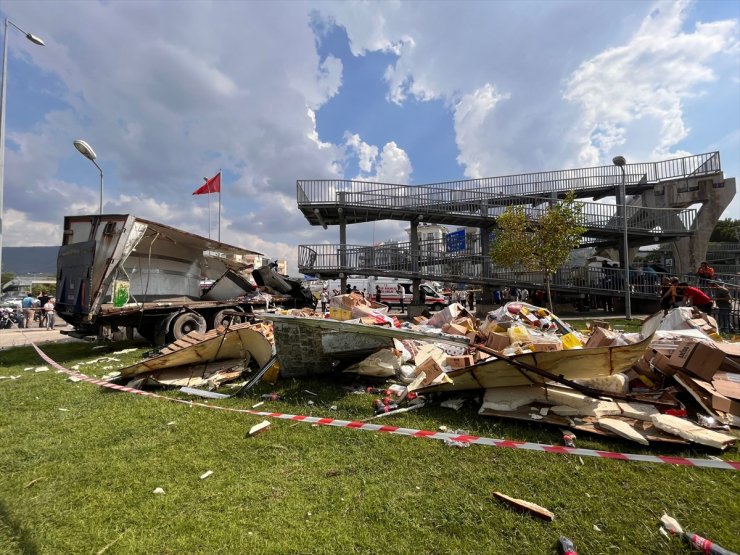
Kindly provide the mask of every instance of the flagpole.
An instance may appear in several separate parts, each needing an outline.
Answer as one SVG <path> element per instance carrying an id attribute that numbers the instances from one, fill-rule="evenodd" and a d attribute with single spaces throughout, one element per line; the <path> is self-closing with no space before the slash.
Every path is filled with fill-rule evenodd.
<path id="1" fill-rule="evenodd" d="M 219 173 L 219 199 L 218 222 L 218 241 L 220 242 L 221 241 L 221 237 L 220 233 L 221 229 L 221 195 L 222 183 L 221 185 L 222 177 L 222 171 L 220 168 Z"/>
<path id="2" fill-rule="evenodd" d="M 208 229 L 208 238 L 211 239 L 211 231 L 212 227 L 211 220 L 211 213 L 210 198 L 210 194 L 207 193 L 208 201 L 208 220 L 209 224 Z"/>

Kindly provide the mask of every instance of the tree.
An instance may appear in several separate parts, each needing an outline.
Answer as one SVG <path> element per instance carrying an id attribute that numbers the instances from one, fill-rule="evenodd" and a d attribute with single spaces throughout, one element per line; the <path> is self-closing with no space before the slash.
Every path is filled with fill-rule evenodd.
<path id="1" fill-rule="evenodd" d="M 0 292 L 2 291 L 1 286 L 11 281 L 16 277 L 14 272 L 2 272 L 0 275 Z"/>
<path id="2" fill-rule="evenodd" d="M 490 255 L 493 263 L 500 266 L 512 268 L 520 266 L 529 271 L 543 272 L 544 276 L 549 306 L 552 313 L 552 298 L 550 290 L 551 277 L 565 264 L 572 250 L 577 249 L 586 230 L 583 226 L 582 205 L 575 201 L 575 194 L 572 190 L 566 195 L 565 199 L 549 206 L 539 218 L 535 219 L 528 218 L 522 207 L 509 207 L 497 220 L 497 230 L 491 248 Z"/>
<path id="3" fill-rule="evenodd" d="M 733 243 L 740 242 L 740 219 L 735 220 L 726 217 L 726 219 L 718 221 L 710 237 L 710 241 L 715 242 L 728 242 Z"/>

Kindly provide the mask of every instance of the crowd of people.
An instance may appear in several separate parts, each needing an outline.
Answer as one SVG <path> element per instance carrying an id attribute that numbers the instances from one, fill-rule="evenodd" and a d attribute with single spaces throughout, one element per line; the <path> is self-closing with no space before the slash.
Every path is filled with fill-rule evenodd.
<path id="1" fill-rule="evenodd" d="M 33 293 L 28 292 L 22 301 L 21 305 L 23 317 L 19 323 L 19 327 L 24 328 L 29 328 L 33 326 L 34 321 L 38 320 L 38 327 L 50 330 L 54 329 L 55 323 L 55 298 L 49 295 L 46 291 L 42 291 L 37 298 Z"/>

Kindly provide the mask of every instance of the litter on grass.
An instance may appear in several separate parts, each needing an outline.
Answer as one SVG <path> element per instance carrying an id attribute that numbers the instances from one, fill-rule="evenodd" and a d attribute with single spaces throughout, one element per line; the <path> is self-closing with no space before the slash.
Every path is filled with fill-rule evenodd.
<path id="1" fill-rule="evenodd" d="M 400 414 L 422 407 L 436 405 L 461 411 L 476 402 L 479 416 L 527 421 L 537 426 L 546 425 L 648 445 L 655 443 L 692 444 L 723 450 L 737 441 L 728 428 L 740 426 L 740 344 L 721 340 L 714 319 L 688 306 L 647 317 L 639 334 L 612 330 L 606 321 L 597 322 L 580 332 L 547 309 L 522 302 L 509 302 L 480 319 L 456 302 L 429 317 L 403 323 L 388 314 L 388 308 L 352 293 L 332 298 L 330 317 L 306 308 L 263 315 L 264 321 L 218 328 L 206 333 L 192 333 L 105 378 L 140 389 L 177 387 L 183 394 L 203 396 L 216 400 L 247 394 L 261 379 L 312 377 L 324 373 L 339 381 L 354 373 L 361 379 L 391 382 L 381 387 L 352 386 L 352 393 L 379 395 L 366 420 Z M 239 384 L 233 396 L 216 392 L 227 385 Z M 116 358 L 101 357 L 80 364 L 107 362 Z M 304 394 L 318 398 L 318 394 L 303 388 Z"/>

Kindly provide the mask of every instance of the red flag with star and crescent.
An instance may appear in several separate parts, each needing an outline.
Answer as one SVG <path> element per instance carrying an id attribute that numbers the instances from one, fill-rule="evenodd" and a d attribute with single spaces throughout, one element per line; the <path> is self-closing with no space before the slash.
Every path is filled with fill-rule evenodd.
<path id="1" fill-rule="evenodd" d="M 213 177 L 207 180 L 205 184 L 200 187 L 191 194 L 196 195 L 215 193 L 219 193 L 221 189 L 221 171 Z"/>

